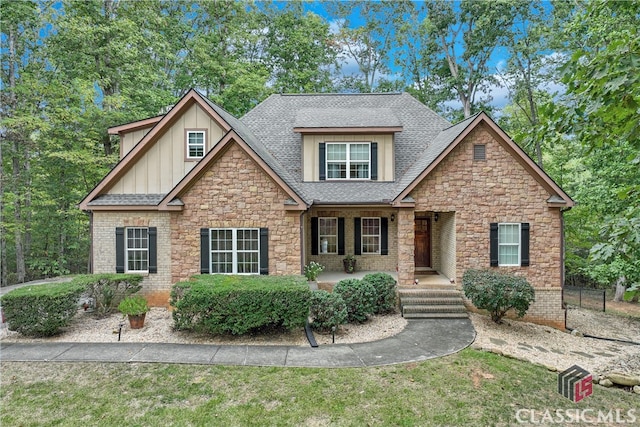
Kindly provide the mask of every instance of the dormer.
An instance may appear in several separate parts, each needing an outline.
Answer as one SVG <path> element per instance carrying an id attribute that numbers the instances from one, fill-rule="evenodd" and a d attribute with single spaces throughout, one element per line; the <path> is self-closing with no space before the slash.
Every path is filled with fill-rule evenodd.
<path id="1" fill-rule="evenodd" d="M 394 135 L 403 130 L 401 123 L 390 108 L 335 108 L 331 109 L 313 108 L 304 108 L 297 111 L 294 132 L 302 135 L 303 178 L 304 182 L 325 181 L 394 181 Z"/>

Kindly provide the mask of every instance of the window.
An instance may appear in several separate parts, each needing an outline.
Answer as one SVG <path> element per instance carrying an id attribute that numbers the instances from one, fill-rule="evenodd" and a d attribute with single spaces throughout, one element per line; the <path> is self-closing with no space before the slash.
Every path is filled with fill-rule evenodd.
<path id="1" fill-rule="evenodd" d="M 232 229 L 210 229 L 210 273 L 238 274 L 256 274 L 260 273 L 260 229 L 230 228 Z"/>
<path id="2" fill-rule="evenodd" d="M 483 144 L 477 144 L 473 146 L 473 160 L 486 160 L 486 146 Z"/>
<path id="3" fill-rule="evenodd" d="M 126 256 L 126 272 L 147 272 L 149 269 L 149 246 L 148 229 L 135 227 L 136 228 L 126 228 L 126 248 L 125 252 Z"/>
<path id="4" fill-rule="evenodd" d="M 362 254 L 376 254 L 380 253 L 380 218 L 362 218 L 361 221 Z"/>
<path id="5" fill-rule="evenodd" d="M 320 217 L 318 221 L 319 253 L 324 254 L 337 254 L 338 242 L 338 218 L 324 218 Z"/>
<path id="6" fill-rule="evenodd" d="M 204 157 L 205 151 L 205 131 L 187 131 L 186 140 L 187 147 L 186 148 L 187 153 L 186 158 L 189 159 L 198 159 Z"/>
<path id="7" fill-rule="evenodd" d="M 498 226 L 498 266 L 520 266 L 520 240 L 521 232 L 519 223 L 500 223 Z"/>
<path id="8" fill-rule="evenodd" d="M 326 143 L 326 175 L 327 179 L 370 179 L 370 143 Z"/>

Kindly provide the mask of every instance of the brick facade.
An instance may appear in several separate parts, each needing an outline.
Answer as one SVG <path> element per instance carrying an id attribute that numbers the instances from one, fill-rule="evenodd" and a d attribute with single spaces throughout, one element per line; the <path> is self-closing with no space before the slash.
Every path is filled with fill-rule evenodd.
<path id="1" fill-rule="evenodd" d="M 439 252 L 439 270 L 460 284 L 462 275 L 466 269 L 489 268 L 489 230 L 491 222 L 530 222 L 530 267 L 499 267 L 501 271 L 523 276 L 535 287 L 537 300 L 529 311 L 530 319 L 560 327 L 564 327 L 564 312 L 561 305 L 561 214 L 558 208 L 552 208 L 547 205 L 548 193 L 514 158 L 497 140 L 483 123 L 475 129 L 411 192 L 415 205 L 415 212 L 428 211 L 441 212 L 439 221 L 433 231 L 438 236 L 432 241 L 439 244 L 432 249 Z M 486 160 L 473 160 L 473 144 L 486 144 Z M 413 246 L 413 236 L 406 232 L 401 238 L 400 245 Z M 409 251 L 401 251 L 400 265 L 408 265 L 411 261 Z M 451 252 L 455 250 L 455 266 L 452 262 Z M 401 274 L 401 280 L 407 280 L 410 276 Z"/>

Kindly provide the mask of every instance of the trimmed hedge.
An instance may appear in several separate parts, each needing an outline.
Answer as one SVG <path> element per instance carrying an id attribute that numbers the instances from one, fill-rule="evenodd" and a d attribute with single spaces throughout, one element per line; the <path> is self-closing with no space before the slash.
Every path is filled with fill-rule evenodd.
<path id="1" fill-rule="evenodd" d="M 374 304 L 373 313 L 376 314 L 385 314 L 395 312 L 396 308 L 396 280 L 390 275 L 386 273 L 370 273 L 363 277 L 362 282 L 371 284 L 375 290 L 376 295 Z"/>
<path id="2" fill-rule="evenodd" d="M 334 287 L 333 291 L 342 297 L 347 307 L 347 318 L 349 322 L 364 322 L 368 319 L 368 315 L 373 314 L 374 310 L 374 304 L 376 300 L 376 292 L 372 284 L 355 279 L 346 279 L 338 282 Z"/>
<path id="3" fill-rule="evenodd" d="M 524 316 L 531 303 L 535 301 L 535 291 L 525 278 L 508 274 L 504 274 L 487 270 L 475 270 L 471 269 L 464 272 L 463 277 L 463 289 L 466 297 L 470 299 L 477 308 L 488 310 L 494 322 L 499 324 L 509 309 L 514 309 L 518 317 Z"/>
<path id="4" fill-rule="evenodd" d="M 301 276 L 247 276 L 225 275 L 199 275 L 193 277 L 191 281 L 177 283 L 172 287 L 170 303 L 174 308 L 173 315 L 175 329 L 214 334 L 244 334 L 257 329 L 267 327 L 283 327 L 288 329 L 303 326 L 308 316 L 311 293 L 305 278 Z"/>
<path id="5" fill-rule="evenodd" d="M 1 297 L 1 303 L 9 329 L 31 337 L 41 337 L 52 336 L 58 333 L 62 327 L 67 326 L 78 310 L 78 299 L 86 288 L 75 280 L 71 282 L 53 283 L 22 287 L 14 290 Z"/>
<path id="6" fill-rule="evenodd" d="M 331 331 L 333 327 L 337 327 L 347 321 L 347 310 L 345 302 L 339 294 L 335 293 L 330 293 L 324 290 L 317 290 L 312 292 L 310 300 L 310 310 L 309 315 L 312 319 L 311 326 L 315 329 L 325 332 Z"/>
<path id="7" fill-rule="evenodd" d="M 95 300 L 96 315 L 105 316 L 115 311 L 121 301 L 127 296 L 131 295 L 140 291 L 142 287 L 141 282 L 144 276 L 136 274 L 90 274 L 86 275 L 77 275 L 72 282 L 80 284 L 86 289 L 85 295 Z"/>

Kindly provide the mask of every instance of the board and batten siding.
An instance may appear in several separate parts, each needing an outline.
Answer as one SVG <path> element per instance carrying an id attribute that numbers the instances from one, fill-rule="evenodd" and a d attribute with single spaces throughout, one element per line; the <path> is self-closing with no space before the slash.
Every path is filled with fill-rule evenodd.
<path id="1" fill-rule="evenodd" d="M 303 179 L 308 182 L 320 180 L 319 167 L 319 144 L 323 142 L 329 143 L 334 142 L 378 142 L 378 181 L 394 181 L 394 165 L 393 134 L 387 134 L 378 135 L 368 134 L 362 135 L 358 134 L 350 135 L 331 134 L 329 135 L 303 135 Z"/>
<path id="2" fill-rule="evenodd" d="M 203 110 L 196 103 L 182 115 L 113 187 L 109 190 L 109 194 L 163 194 L 168 192 L 194 167 L 197 162 L 192 160 L 185 161 L 185 130 L 205 130 L 206 136 L 206 151 L 210 150 L 224 135 L 222 128 Z M 140 140 L 149 129 L 132 132 L 130 134 L 139 134 L 139 139 L 134 144 Z M 128 134 L 124 138 L 129 145 Z"/>
<path id="3" fill-rule="evenodd" d="M 152 125 L 147 128 L 141 129 L 121 134 L 120 144 L 121 148 L 120 153 L 120 159 L 127 155 L 132 148 L 152 129 Z"/>

